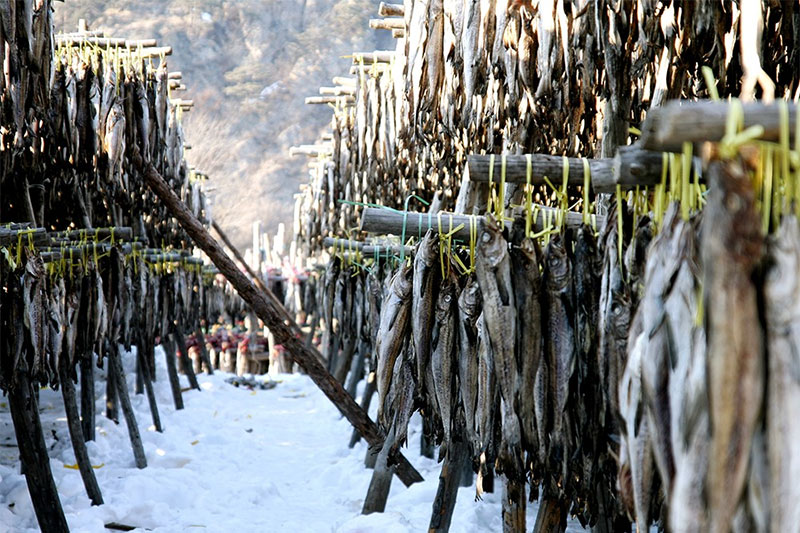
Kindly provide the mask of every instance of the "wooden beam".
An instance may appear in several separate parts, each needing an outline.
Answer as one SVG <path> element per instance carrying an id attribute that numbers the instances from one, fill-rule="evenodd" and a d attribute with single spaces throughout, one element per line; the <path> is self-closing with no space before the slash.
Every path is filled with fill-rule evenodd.
<path id="1" fill-rule="evenodd" d="M 353 64 L 359 64 L 363 62 L 364 65 L 375 63 L 390 63 L 394 58 L 396 53 L 392 50 L 382 50 L 384 51 L 362 52 L 356 52 L 352 54 L 352 58 Z"/>
<path id="2" fill-rule="evenodd" d="M 403 29 L 396 29 L 392 30 L 392 37 L 397 39 L 404 38 L 405 36 L 405 30 Z"/>
<path id="3" fill-rule="evenodd" d="M 310 96 L 305 98 L 305 104 L 310 105 L 339 104 L 355 104 L 355 98 L 350 95 L 343 95 L 341 96 Z"/>
<path id="4" fill-rule="evenodd" d="M 355 86 L 340 86 L 328 87 L 320 87 L 319 91 L 321 95 L 326 96 L 354 96 L 357 91 Z"/>
<path id="5" fill-rule="evenodd" d="M 644 149 L 673 152 L 682 151 L 683 143 L 717 142 L 723 138 L 732 103 L 723 101 L 718 102 L 703 100 L 694 102 L 680 101 L 671 101 L 663 106 L 649 110 L 642 126 L 642 133 L 639 143 Z M 744 128 L 759 125 L 765 128 L 761 140 L 778 141 L 780 137 L 780 106 L 778 102 L 771 104 L 754 102 L 741 104 L 744 116 Z M 790 142 L 794 143 L 794 137 L 797 108 L 796 104 L 788 103 Z"/>
<path id="6" fill-rule="evenodd" d="M 342 239 L 331 237 L 325 237 L 323 240 L 323 246 L 330 248 L 336 248 L 340 250 L 357 250 L 361 251 L 362 255 L 369 256 L 375 254 L 400 254 L 402 250 L 407 254 L 413 253 L 413 247 L 390 244 L 370 243 L 354 240 Z"/>
<path id="7" fill-rule="evenodd" d="M 283 318 L 288 312 L 265 297 L 237 267 L 189 209 L 180 200 L 151 163 L 146 163 L 136 151 L 132 158 L 135 166 L 142 170 L 147 185 L 155 193 L 198 246 L 202 248 L 243 299 L 264 323 L 273 335 L 276 343 L 282 344 L 313 381 L 354 427 L 358 428 L 365 440 L 374 448 L 382 447 L 385 437 L 380 429 L 324 367 L 320 362 L 321 357 L 313 347 L 307 347 L 285 322 Z M 424 480 L 402 454 L 397 455 L 396 474 L 406 486 Z"/>
<path id="8" fill-rule="evenodd" d="M 442 231 L 448 232 L 462 225 L 453 235 L 457 239 L 470 240 L 470 225 L 475 225 L 479 236 L 485 224 L 485 217 L 472 215 L 459 215 L 443 212 L 438 215 L 430 216 L 426 213 L 410 212 L 405 213 L 391 210 L 371 207 L 366 207 L 363 212 L 361 222 L 361 231 L 379 234 L 402 235 L 405 227 L 405 238 L 413 236 L 423 236 L 430 227 L 436 231 L 441 227 Z M 577 227 L 582 224 L 582 213 L 566 212 L 566 227 Z M 543 217 L 539 214 L 532 230 L 540 232 L 543 228 Z M 536 206 L 543 212 L 556 212 L 556 209 L 543 206 Z M 604 217 L 597 216 L 597 227 L 603 227 Z M 512 222 L 507 221 L 505 226 L 510 227 Z"/>
<path id="9" fill-rule="evenodd" d="M 290 147 L 289 154 L 290 156 L 303 155 L 314 157 L 325 156 L 330 156 L 332 153 L 332 148 L 330 145 L 322 144 L 317 144 L 315 145 L 302 145 Z"/>
<path id="10" fill-rule="evenodd" d="M 624 190 L 642 186 L 654 185 L 660 183 L 662 171 L 663 153 L 643 150 L 637 146 L 627 146 L 619 149 L 615 158 L 588 159 L 592 189 L 596 193 L 614 193 L 618 184 Z M 584 164 L 582 158 L 567 158 L 543 154 L 531 154 L 531 183 L 537 185 L 544 184 L 546 176 L 554 186 L 560 186 L 562 182 L 564 159 L 568 161 L 568 184 L 572 186 L 582 186 L 584 182 Z M 472 182 L 488 183 L 491 155 L 470 155 L 467 159 L 466 174 Z M 523 155 L 507 155 L 505 181 L 511 183 L 527 183 L 527 157 Z M 502 164 L 503 157 L 499 155 L 494 157 L 492 181 L 496 183 L 501 180 Z"/>
<path id="11" fill-rule="evenodd" d="M 403 17 L 391 17 L 393 18 L 370 19 L 369 24 L 370 29 L 381 29 L 386 30 L 405 29 L 405 23 Z"/>
<path id="12" fill-rule="evenodd" d="M 356 78 L 337 76 L 332 78 L 333 84 L 338 85 L 356 87 L 358 81 Z"/>
<path id="13" fill-rule="evenodd" d="M 404 4 L 396 4 L 381 2 L 379 6 L 378 12 L 380 16 L 387 17 L 399 16 L 400 17 L 404 16 Z"/>

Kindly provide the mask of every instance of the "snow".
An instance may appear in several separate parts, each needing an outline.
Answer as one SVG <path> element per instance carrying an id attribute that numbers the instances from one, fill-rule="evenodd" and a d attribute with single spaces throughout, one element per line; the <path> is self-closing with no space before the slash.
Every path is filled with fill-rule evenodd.
<path id="1" fill-rule="evenodd" d="M 155 387 L 164 433 L 154 431 L 145 395 L 133 395 L 133 354 L 124 354 L 130 390 L 149 465 L 143 470 L 136 469 L 125 422 L 117 425 L 104 417 L 104 370 L 97 370 L 97 437 L 87 445 L 106 504 L 92 507 L 86 495 L 69 441 L 60 392 L 44 389 L 40 392 L 40 408 L 52 468 L 66 517 L 73 532 L 108 532 L 104 525 L 110 521 L 138 527 L 137 531 L 173 532 L 192 531 L 214 532 L 327 531 L 346 533 L 397 533 L 427 530 L 441 465 L 418 455 L 421 423 L 415 414 L 409 432 L 410 445 L 403 451 L 426 480 L 407 488 L 395 477 L 384 514 L 360 515 L 372 472 L 362 465 L 367 445 L 361 440 L 352 450 L 347 447 L 352 427 L 304 374 L 277 375 L 278 385 L 271 390 L 249 390 L 232 386 L 224 381 L 230 374 L 198 375 L 203 391 L 184 391 L 185 410 L 175 412 L 164 365 L 164 353 L 156 350 L 158 380 Z M 23 476 L 19 475 L 18 455 L 7 402 L 0 400 L 0 532 L 34 532 L 39 530 Z M 474 488 L 460 488 L 451 531 L 502 531 L 499 483 L 495 494 L 485 494 L 483 501 L 474 502 Z M 535 504 L 528 505 L 528 530 L 534 526 Z M 581 529 L 572 522 L 568 531 Z M 189 387 L 185 377 L 181 376 L 183 387 Z"/>

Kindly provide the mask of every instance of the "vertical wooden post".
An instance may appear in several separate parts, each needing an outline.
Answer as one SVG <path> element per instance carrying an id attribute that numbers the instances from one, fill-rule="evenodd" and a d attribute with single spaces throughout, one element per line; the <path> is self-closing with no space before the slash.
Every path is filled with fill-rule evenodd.
<path id="1" fill-rule="evenodd" d="M 68 357 L 62 355 L 59 359 L 58 367 L 62 396 L 64 403 L 69 433 L 79 470 L 88 496 L 94 505 L 103 505 L 103 498 L 92 467 L 90 461 L 82 430 L 76 396 L 75 386 L 70 375 L 68 366 L 69 364 Z M 113 383 L 110 378 L 112 374 L 109 371 L 109 383 Z"/>
<path id="2" fill-rule="evenodd" d="M 362 397 L 360 405 L 364 412 L 368 412 L 371 401 L 372 398 L 377 389 L 377 381 L 375 372 L 371 372 L 367 377 L 367 382 Z M 354 447 L 361 437 L 360 433 L 357 428 L 354 428 L 352 434 L 349 444 L 350 449 Z"/>
<path id="3" fill-rule="evenodd" d="M 195 332 L 198 344 L 199 344 L 199 351 L 202 363 L 206 366 L 206 373 L 209 375 L 213 375 L 214 371 L 212 363 L 207 349 L 204 335 L 200 324 L 198 322 Z"/>
<path id="4" fill-rule="evenodd" d="M 201 390 L 188 355 L 188 350 L 184 336 L 181 330 L 181 326 L 177 323 L 173 330 L 173 335 L 181 352 L 181 356 L 179 360 L 181 371 L 186 374 L 191 387 L 197 390 Z"/>
<path id="5" fill-rule="evenodd" d="M 524 479 L 520 480 L 513 477 L 506 478 L 503 487 L 502 509 L 503 527 L 504 533 L 518 533 L 526 531 L 526 500 L 525 496 L 526 492 Z"/>
<path id="6" fill-rule="evenodd" d="M 107 370 L 106 385 L 106 417 L 116 423 L 119 423 L 118 406 L 118 402 L 116 390 L 116 384 L 114 380 L 114 375 L 110 368 Z M 111 350 L 107 350 L 107 352 Z"/>
<path id="7" fill-rule="evenodd" d="M 109 371 L 114 373 L 114 377 L 115 385 L 117 385 L 117 392 L 128 429 L 137 468 L 142 469 L 146 467 L 147 463 L 138 427 L 131 403 L 126 384 L 125 376 L 118 345 L 111 343 L 108 356 L 109 362 Z"/>
<path id="8" fill-rule="evenodd" d="M 439 484 L 433 506 L 429 528 L 429 532 L 448 532 L 450 526 L 462 475 L 463 465 L 470 462 L 470 445 L 461 438 L 457 438 L 452 441 L 452 448 L 448 453 L 444 461 L 440 475 Z M 461 426 L 463 436 L 463 420 Z M 458 420 L 456 423 L 458 428 Z"/>
<path id="9" fill-rule="evenodd" d="M 175 343 L 170 337 L 165 335 L 162 339 L 162 346 L 165 352 L 167 371 L 173 398 L 176 410 L 182 410 L 184 406 L 182 398 L 182 393 L 177 369 L 177 365 L 175 349 Z"/>
<path id="10" fill-rule="evenodd" d="M 430 415 L 425 415 L 421 414 L 422 418 L 422 433 L 420 443 L 420 454 L 425 457 L 430 459 L 434 459 L 434 445 L 433 438 L 434 428 L 433 421 Z"/>
<path id="11" fill-rule="evenodd" d="M 43 533 L 68 533 L 69 529 L 61 504 L 51 470 L 47 449 L 42 430 L 35 394 L 26 374 L 18 371 L 15 375 L 17 383 L 8 390 L 9 405 L 27 485 L 39 526 Z"/>
<path id="12" fill-rule="evenodd" d="M 566 513 L 567 511 L 565 507 L 558 499 L 551 497 L 543 497 L 540 501 L 539 509 L 533 531 L 533 533 L 560 533 L 565 530 Z"/>
<path id="13" fill-rule="evenodd" d="M 395 431 L 394 426 L 392 426 L 377 457 L 371 480 L 364 503 L 362 510 L 362 514 L 366 515 L 376 512 L 384 512 L 389 493 L 391 487 L 391 483 L 395 470 L 395 466 L 389 466 L 387 461 L 390 449 L 395 440 Z"/>
<path id="14" fill-rule="evenodd" d="M 143 378 L 145 390 L 149 405 L 154 426 L 159 433 L 163 432 L 154 391 L 152 375 L 150 369 L 150 352 L 154 350 L 148 339 L 146 340 L 144 335 L 140 335 L 140 342 L 137 350 L 141 356 L 137 358 L 137 363 Z"/>
<path id="15" fill-rule="evenodd" d="M 95 407 L 94 388 L 95 384 L 94 373 L 94 354 L 90 345 L 86 351 L 82 356 L 80 361 L 81 401 L 81 406 L 82 428 L 85 441 L 93 441 L 95 437 Z"/>

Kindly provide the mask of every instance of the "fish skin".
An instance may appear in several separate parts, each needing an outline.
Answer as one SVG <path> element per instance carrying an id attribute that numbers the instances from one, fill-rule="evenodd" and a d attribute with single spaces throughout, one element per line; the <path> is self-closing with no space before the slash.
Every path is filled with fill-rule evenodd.
<path id="1" fill-rule="evenodd" d="M 574 327 L 572 269 L 562 235 L 555 235 L 551 240 L 545 252 L 544 284 L 545 312 L 545 322 L 548 332 L 545 338 L 545 355 L 549 372 L 549 389 L 552 400 L 551 411 L 551 459 L 560 458 L 564 452 L 566 423 L 565 416 L 569 394 L 569 384 L 575 369 L 576 358 Z"/>
<path id="2" fill-rule="evenodd" d="M 491 352 L 502 400 L 501 406 L 502 434 L 498 453 L 497 470 L 509 477 L 519 478 L 523 470 L 521 429 L 516 406 L 519 387 L 519 368 L 515 351 L 516 335 L 516 316 L 515 299 L 511 276 L 511 262 L 507 243 L 501 232 L 501 226 L 489 215 L 479 242 L 476 257 L 476 274 L 481 287 L 484 304 L 484 318 L 490 343 Z"/>
<path id="3" fill-rule="evenodd" d="M 752 183 L 738 162 L 714 163 L 709 166 L 709 194 L 702 224 L 702 254 L 707 344 L 707 370 L 709 393 L 711 436 L 707 490 L 711 533 L 729 532 L 746 483 L 751 444 L 761 409 L 764 381 L 763 343 L 759 323 L 756 288 L 751 278 L 762 254 L 763 237 L 760 232 L 760 217 L 756 210 Z"/>
<path id="4" fill-rule="evenodd" d="M 108 168 L 107 179 L 108 183 L 113 183 L 120 172 L 121 174 L 122 157 L 125 151 L 125 132 L 126 122 L 124 110 L 120 102 L 116 101 L 109 111 L 108 119 L 105 124 L 105 131 L 103 147 L 108 157 Z"/>
<path id="5" fill-rule="evenodd" d="M 135 106 L 137 117 L 137 131 L 142 154 L 146 157 L 149 157 L 150 151 L 149 147 L 150 125 L 149 104 L 145 87 L 141 81 L 137 81 L 135 85 L 135 93 L 137 106 Z"/>
<path id="6" fill-rule="evenodd" d="M 423 100 L 418 111 L 427 111 L 432 109 L 435 99 L 439 97 L 440 89 L 444 80 L 444 58 L 443 54 L 444 44 L 444 11 L 443 0 L 429 0 L 428 27 L 428 38 L 425 46 L 427 83 L 426 90 L 423 94 Z"/>
<path id="7" fill-rule="evenodd" d="M 538 29 L 537 33 L 538 37 L 537 64 L 539 71 L 539 82 L 535 94 L 535 98 L 541 98 L 549 95 L 552 91 L 552 79 L 551 72 L 553 68 L 551 52 L 555 45 L 556 36 L 555 19 L 555 5 L 554 0 L 540 0 L 538 8 Z"/>
<path id="8" fill-rule="evenodd" d="M 534 386 L 542 354 L 542 335 L 540 258 L 538 249 L 534 241 L 525 237 L 518 246 L 512 246 L 511 253 L 512 279 L 517 309 L 516 340 L 516 357 L 520 371 L 519 388 L 516 402 L 522 433 L 526 447 L 530 452 L 536 451 L 538 439 L 536 429 Z"/>
<path id="9" fill-rule="evenodd" d="M 769 468 L 770 518 L 770 531 L 777 532 L 795 530 L 800 522 L 800 482 L 800 452 L 797 445 L 800 426 L 795 415 L 800 411 L 800 281 L 797 275 L 800 270 L 800 231 L 797 218 L 793 215 L 785 215 L 777 234 L 770 242 L 769 250 L 772 261 L 764 282 L 764 293 L 768 350 L 768 372 L 767 399 L 769 407 L 766 414 L 768 464 Z"/>
<path id="10" fill-rule="evenodd" d="M 48 298 L 47 312 L 48 332 L 48 353 L 49 355 L 47 371 L 50 377 L 50 385 L 55 391 L 59 385 L 58 371 L 58 364 L 63 346 L 65 309 L 65 283 L 63 278 L 58 278 L 58 280 L 51 282 Z"/>
<path id="11" fill-rule="evenodd" d="M 24 301 L 24 323 L 26 330 L 26 337 L 30 352 L 28 356 L 30 364 L 26 365 L 30 370 L 33 379 L 42 384 L 48 383 L 48 377 L 46 369 L 47 360 L 46 355 L 47 340 L 46 317 L 44 302 L 45 298 L 43 288 L 45 274 L 43 261 L 39 255 L 31 255 L 26 262 L 23 279 Z"/>
<path id="12" fill-rule="evenodd" d="M 435 289 L 438 284 L 436 280 L 437 275 L 436 264 L 439 258 L 439 236 L 430 228 L 418 245 L 413 264 L 413 291 L 411 321 L 412 340 L 416 359 L 416 378 L 423 401 L 432 401 L 430 396 L 435 393 L 423 384 L 430 364 L 431 344 L 431 337 L 434 319 L 434 308 L 436 300 Z"/>
<path id="13" fill-rule="evenodd" d="M 539 468 L 545 468 L 547 456 L 547 450 L 549 447 L 549 437 L 548 428 L 551 423 L 549 419 L 550 408 L 548 392 L 549 388 L 549 377 L 550 373 L 545 358 L 541 358 L 539 366 L 536 373 L 534 385 L 534 409 L 538 446 L 536 453 Z"/>
<path id="14" fill-rule="evenodd" d="M 376 341 L 377 363 L 378 420 L 388 429 L 391 422 L 384 413 L 393 371 L 396 359 L 401 353 L 407 332 L 411 305 L 412 283 L 410 279 L 414 270 L 408 266 L 404 266 L 393 275 L 390 288 L 381 309 L 379 333 Z"/>
<path id="15" fill-rule="evenodd" d="M 341 266 L 341 260 L 337 257 L 333 257 L 326 267 L 324 278 L 323 303 L 323 308 L 325 324 L 325 328 L 322 342 L 328 362 L 329 371 L 334 358 L 333 351 L 334 334 L 333 336 L 334 306 L 336 298 L 336 284 L 339 274 Z"/>
<path id="16" fill-rule="evenodd" d="M 407 346 L 402 355 L 397 357 L 393 371 L 393 378 L 391 384 L 392 392 L 390 396 L 392 400 L 392 415 L 395 434 L 395 439 L 390 449 L 388 461 L 390 465 L 396 464 L 399 448 L 407 441 L 408 425 L 414 410 L 415 385 L 413 374 L 413 364 Z"/>
<path id="17" fill-rule="evenodd" d="M 475 448 L 476 455 L 487 450 L 492 437 L 495 399 L 497 392 L 495 369 L 491 351 L 491 344 L 489 340 L 484 314 L 482 312 L 478 319 L 477 324 L 479 338 L 478 349 L 478 388 L 476 398 L 475 429 L 479 440 Z"/>
<path id="18" fill-rule="evenodd" d="M 74 370 L 74 364 L 76 360 L 76 345 L 79 328 L 78 324 L 80 312 L 82 284 L 79 278 L 74 279 L 69 282 L 66 293 L 65 302 L 64 324 L 65 332 L 63 336 L 63 344 L 61 356 L 68 358 L 69 368 Z"/>
<path id="19" fill-rule="evenodd" d="M 652 430 L 648 417 L 644 415 L 641 385 L 641 366 L 647 341 L 645 332 L 641 332 L 637 337 L 628 356 L 626 365 L 619 384 L 619 398 L 621 414 L 623 420 L 620 450 L 619 488 L 628 491 L 621 495 L 630 514 L 635 517 L 638 532 L 647 530 L 650 520 L 650 511 L 654 496 L 653 485 L 656 479 L 656 468 L 652 448 Z"/>
<path id="20" fill-rule="evenodd" d="M 481 0 L 465 0 L 465 7 L 463 11 L 464 20 L 460 46 L 462 58 L 462 80 L 464 96 L 461 116 L 464 123 L 474 119 L 471 112 L 473 96 L 478 90 L 479 79 L 483 73 L 479 41 L 479 28 Z"/>
<path id="21" fill-rule="evenodd" d="M 459 348 L 458 357 L 458 365 L 459 387 L 465 414 L 467 435 L 472 443 L 477 442 L 478 438 L 475 425 L 477 402 L 478 378 L 478 347 L 479 343 L 478 320 L 481 309 L 481 300 L 480 287 L 474 274 L 469 276 L 465 286 L 462 290 L 458 300 L 458 344 Z"/>
<path id="22" fill-rule="evenodd" d="M 519 10 L 520 22 L 520 34 L 517 46 L 518 78 L 527 98 L 529 103 L 529 107 L 533 107 L 533 95 L 536 89 L 536 57 L 537 45 L 533 25 L 534 15 L 524 6 Z"/>
<path id="23" fill-rule="evenodd" d="M 449 452 L 451 443 L 452 424 L 455 410 L 455 403 L 454 399 L 455 385 L 454 379 L 456 371 L 454 353 L 457 333 L 455 307 L 457 295 L 457 281 L 452 270 L 450 275 L 442 280 L 437 300 L 435 312 L 436 322 L 434 328 L 432 344 L 431 367 L 435 394 L 443 427 L 445 449 Z"/>

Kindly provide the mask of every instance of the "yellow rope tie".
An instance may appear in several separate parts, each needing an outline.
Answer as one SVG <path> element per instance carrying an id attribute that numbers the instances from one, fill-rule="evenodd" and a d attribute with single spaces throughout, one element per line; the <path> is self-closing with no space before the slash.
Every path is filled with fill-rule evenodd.
<path id="1" fill-rule="evenodd" d="M 528 237 L 531 235 L 532 215 L 532 188 L 531 184 L 532 172 L 532 158 L 531 154 L 526 154 L 526 192 L 525 215 L 525 236 Z"/>

